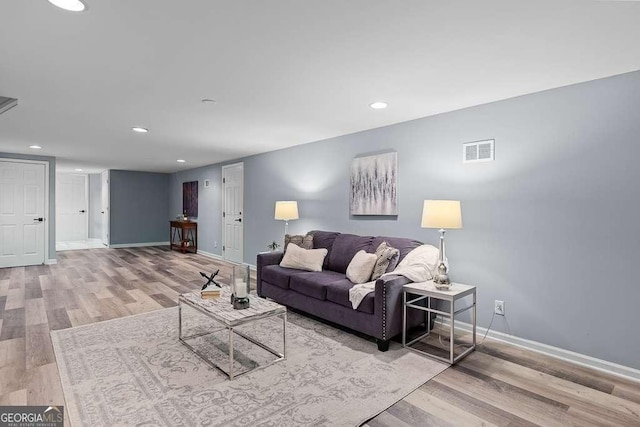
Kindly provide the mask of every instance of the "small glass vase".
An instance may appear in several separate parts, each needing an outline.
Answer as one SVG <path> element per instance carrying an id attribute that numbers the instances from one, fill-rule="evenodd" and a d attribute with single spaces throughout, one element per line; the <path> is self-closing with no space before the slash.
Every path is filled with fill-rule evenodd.
<path id="1" fill-rule="evenodd" d="M 234 309 L 244 309 L 249 308 L 250 304 L 249 296 L 250 290 L 250 274 L 249 265 L 243 264 L 239 265 L 234 265 L 231 277 L 231 302 Z"/>

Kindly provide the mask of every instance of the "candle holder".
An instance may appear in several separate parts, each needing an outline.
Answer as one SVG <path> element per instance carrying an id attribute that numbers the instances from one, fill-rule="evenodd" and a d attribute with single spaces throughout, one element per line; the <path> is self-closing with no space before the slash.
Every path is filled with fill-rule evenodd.
<path id="1" fill-rule="evenodd" d="M 244 309 L 249 308 L 250 304 L 249 296 L 250 290 L 250 273 L 249 266 L 245 264 L 240 265 L 234 265 L 231 278 L 231 302 L 234 309 Z"/>

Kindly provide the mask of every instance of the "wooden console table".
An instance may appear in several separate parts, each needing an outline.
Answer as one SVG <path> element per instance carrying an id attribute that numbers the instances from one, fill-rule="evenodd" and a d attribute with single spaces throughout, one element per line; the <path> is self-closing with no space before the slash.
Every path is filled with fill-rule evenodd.
<path id="1" fill-rule="evenodd" d="M 190 252 L 197 253 L 197 222 L 174 220 L 170 222 L 170 250 L 176 249 L 182 251 L 182 253 Z"/>

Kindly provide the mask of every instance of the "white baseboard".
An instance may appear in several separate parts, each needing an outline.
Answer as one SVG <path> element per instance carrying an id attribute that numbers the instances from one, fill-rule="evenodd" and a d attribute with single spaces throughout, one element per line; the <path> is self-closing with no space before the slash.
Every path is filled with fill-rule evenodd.
<path id="1" fill-rule="evenodd" d="M 196 253 L 204 256 L 218 260 L 224 260 L 222 256 L 220 255 L 208 252 L 198 249 Z"/>
<path id="2" fill-rule="evenodd" d="M 111 244 L 110 243 L 109 248 L 129 248 L 138 247 L 159 246 L 168 246 L 170 242 L 166 241 L 164 242 L 155 242 L 135 243 L 115 244 Z"/>
<path id="3" fill-rule="evenodd" d="M 502 342 L 572 363 L 589 368 L 627 379 L 640 382 L 640 370 L 593 357 L 542 343 L 522 338 L 512 335 L 496 331 L 489 331 L 486 337 Z M 472 332 L 472 325 L 466 322 L 456 321 L 455 324 L 457 330 L 468 332 Z M 479 343 L 482 336 L 484 336 L 488 329 L 482 327 L 477 327 L 476 332 Z M 446 326 L 450 324 L 447 318 L 441 323 Z"/>
<path id="4" fill-rule="evenodd" d="M 44 264 L 47 265 L 53 265 L 57 264 L 57 259 L 48 259 L 46 260 L 45 260 Z"/>

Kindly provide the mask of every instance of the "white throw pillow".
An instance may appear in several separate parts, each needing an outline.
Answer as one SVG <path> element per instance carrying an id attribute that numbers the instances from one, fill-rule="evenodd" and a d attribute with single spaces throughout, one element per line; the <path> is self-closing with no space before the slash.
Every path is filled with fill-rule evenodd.
<path id="1" fill-rule="evenodd" d="M 347 278 L 352 282 L 356 284 L 360 284 L 368 282 L 370 279 L 378 257 L 374 254 L 368 253 L 363 250 L 361 250 L 356 253 L 347 267 L 346 274 Z"/>
<path id="2" fill-rule="evenodd" d="M 322 271 L 323 262 L 328 252 L 328 250 L 324 248 L 320 249 L 304 249 L 294 244 L 288 245 L 285 253 L 280 265 L 282 267 L 297 269 L 308 271 L 313 271 L 317 272 Z"/>

